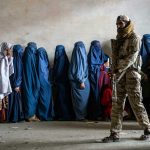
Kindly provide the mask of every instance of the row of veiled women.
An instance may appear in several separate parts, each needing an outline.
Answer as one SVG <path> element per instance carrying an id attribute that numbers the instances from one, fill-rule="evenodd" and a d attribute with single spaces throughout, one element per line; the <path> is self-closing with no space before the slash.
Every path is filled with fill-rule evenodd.
<path id="1" fill-rule="evenodd" d="M 30 121 L 45 120 L 83 120 L 86 118 L 92 119 L 96 119 L 102 116 L 106 116 L 110 117 L 111 105 L 111 95 L 112 91 L 110 82 L 110 78 L 107 72 L 108 71 L 107 64 L 105 67 L 105 62 L 108 62 L 109 57 L 103 51 L 100 45 L 100 41 L 95 41 L 91 42 L 91 46 L 87 57 L 85 46 L 81 41 L 75 43 L 71 58 L 70 64 L 66 54 L 64 46 L 60 45 L 56 46 L 54 62 L 53 68 L 49 68 L 49 62 L 46 50 L 43 48 L 37 48 L 36 43 L 32 42 L 28 43 L 28 44 L 24 51 L 21 45 L 13 45 L 13 63 L 8 61 L 11 59 L 3 54 L 4 50 L 4 47 L 9 47 L 7 43 L 1 43 L 1 61 L 0 66 L 1 72 L 1 85 L 0 92 L 1 110 L 0 108 L 2 118 L 3 114 L 3 110 L 7 108 L 7 114 L 4 118 L 9 122 L 16 122 L 24 120 Z M 2 90 L 5 85 L 12 89 Z M 10 62 L 7 64 L 3 63 L 2 59 L 6 62 Z M 104 105 L 108 105 L 108 107 L 104 109 Z M 11 87 L 9 87 L 9 82 L 10 80 Z M 10 72 L 14 69 L 14 71 Z"/>

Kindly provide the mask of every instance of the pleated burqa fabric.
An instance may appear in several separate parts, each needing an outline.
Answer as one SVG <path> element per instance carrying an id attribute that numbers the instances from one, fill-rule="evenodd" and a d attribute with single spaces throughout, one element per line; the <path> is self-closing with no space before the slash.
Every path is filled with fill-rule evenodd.
<path id="1" fill-rule="evenodd" d="M 36 112 L 38 101 L 40 86 L 40 82 L 38 77 L 37 68 L 37 60 L 36 55 L 37 49 L 36 44 L 32 42 L 33 43 L 28 43 L 28 45 L 25 49 L 23 57 L 23 82 L 22 86 L 23 100 L 25 116 L 25 119 L 28 119 L 36 115 Z"/>
<path id="2" fill-rule="evenodd" d="M 52 96 L 52 86 L 50 81 L 49 62 L 47 53 L 45 49 L 41 47 L 37 51 L 37 72 L 40 84 L 40 88 L 38 102 L 37 111 L 37 115 L 39 119 L 44 121 L 51 120 L 53 119 L 54 115 L 53 105 Z"/>
<path id="3" fill-rule="evenodd" d="M 53 75 L 55 90 L 55 98 L 54 102 L 55 114 L 56 119 L 61 120 L 72 120 L 74 119 L 74 115 L 73 110 L 71 96 L 71 89 L 68 76 L 69 62 L 68 58 L 65 51 L 65 47 L 62 45 L 57 45 L 56 47 L 54 60 Z"/>
<path id="4" fill-rule="evenodd" d="M 142 55 L 143 66 L 142 66 L 144 71 L 146 71 L 145 68 L 146 70 L 145 66 L 146 68 L 148 61 L 149 63 L 150 57 L 150 34 L 144 34 L 142 39 L 142 43 L 140 53 L 141 57 Z"/>
<path id="5" fill-rule="evenodd" d="M 149 104 L 150 96 L 150 34 L 144 34 L 142 39 L 142 43 L 140 53 L 142 57 L 143 64 L 142 67 L 142 71 L 147 75 L 148 79 L 146 80 L 142 80 L 142 88 L 143 102 L 149 114 L 150 112 L 150 102 Z"/>
<path id="6" fill-rule="evenodd" d="M 22 61 L 23 49 L 21 45 L 14 45 L 13 48 L 13 57 L 14 71 L 14 75 L 13 73 L 10 77 L 11 86 L 12 88 L 12 92 L 9 96 L 8 109 L 8 122 L 16 122 L 24 120 L 24 115 L 22 103 L 21 91 L 22 85 L 23 66 Z M 17 88 L 21 89 L 18 91 L 14 90 Z"/>
<path id="7" fill-rule="evenodd" d="M 76 118 L 76 120 L 84 120 L 87 115 L 87 108 L 89 96 L 90 88 L 88 77 L 88 69 L 87 56 L 85 47 L 83 43 L 83 42 L 78 41 L 80 42 L 75 43 L 74 48 L 72 53 L 71 62 L 69 70 L 69 77 L 71 84 L 71 92 L 72 96 L 73 106 L 75 112 Z M 85 84 L 85 88 L 83 89 L 80 88 L 81 83 L 83 83 Z"/>
<path id="8" fill-rule="evenodd" d="M 101 89 L 99 89 L 98 82 L 100 75 L 100 68 L 104 63 L 104 57 L 105 57 L 104 53 L 102 49 L 99 41 L 94 40 L 94 41 L 91 42 L 90 51 L 89 49 L 88 58 L 89 73 L 90 89 L 91 87 L 90 94 L 90 98 L 88 106 L 88 115 L 89 119 L 95 120 L 96 119 L 101 115 L 102 111 L 102 107 L 100 101 L 100 93 Z"/>

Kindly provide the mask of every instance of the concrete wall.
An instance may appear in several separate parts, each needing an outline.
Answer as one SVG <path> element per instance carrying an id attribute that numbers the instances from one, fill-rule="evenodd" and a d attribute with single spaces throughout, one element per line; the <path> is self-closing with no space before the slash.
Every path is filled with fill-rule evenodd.
<path id="1" fill-rule="evenodd" d="M 116 28 L 115 21 L 117 16 L 121 14 L 126 14 L 132 19 L 135 24 L 135 29 L 141 36 L 146 33 L 150 33 L 150 11 L 149 7 L 150 1 L 148 0 L 0 0 L 0 42 L 7 41 L 13 43 L 19 43 L 25 46 L 29 41 L 33 41 L 37 43 L 39 48 L 42 46 L 46 48 L 49 56 L 52 61 L 53 59 L 55 46 L 58 44 L 64 44 L 67 52 L 70 57 L 75 42 L 81 40 L 84 42 L 88 52 L 90 43 L 93 40 L 100 40 L 104 49 L 105 53 L 110 53 L 110 39 L 115 38 L 116 34 Z"/>

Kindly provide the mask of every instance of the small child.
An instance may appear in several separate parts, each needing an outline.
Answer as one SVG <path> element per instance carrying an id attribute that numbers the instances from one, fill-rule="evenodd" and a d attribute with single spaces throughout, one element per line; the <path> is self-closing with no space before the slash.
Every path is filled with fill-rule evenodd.
<path id="1" fill-rule="evenodd" d="M 102 116 L 103 120 L 110 120 L 111 111 L 112 105 L 112 93 L 111 78 L 111 70 L 109 64 L 109 57 L 106 53 L 105 55 L 105 58 L 104 63 L 101 67 L 100 70 L 101 68 L 101 78 L 99 78 L 103 80 L 100 81 L 99 79 L 99 83 L 102 82 L 101 86 L 102 84 L 101 99 L 100 99 L 102 106 L 103 104 L 103 112 Z"/>

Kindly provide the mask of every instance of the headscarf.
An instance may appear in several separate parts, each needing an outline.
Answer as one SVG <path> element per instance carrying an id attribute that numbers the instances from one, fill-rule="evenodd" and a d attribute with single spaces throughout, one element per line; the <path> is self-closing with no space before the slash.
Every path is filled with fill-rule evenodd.
<path id="1" fill-rule="evenodd" d="M 12 48 L 12 44 L 6 42 L 2 42 L 0 46 L 0 60 L 3 56 L 4 58 L 4 53 L 6 49 L 11 49 Z"/>
<path id="2" fill-rule="evenodd" d="M 40 84 L 37 72 L 37 60 L 36 55 L 37 49 L 33 46 L 28 45 L 25 49 L 23 57 L 23 90 L 23 99 L 25 111 L 25 118 L 27 119 L 35 115 L 38 101 L 39 92 L 40 88 Z"/>
<path id="3" fill-rule="evenodd" d="M 36 49 L 37 49 L 37 44 L 34 42 L 29 42 L 27 45 L 28 47 L 32 47 Z"/>
<path id="4" fill-rule="evenodd" d="M 89 91 L 91 92 L 90 95 L 89 104 L 88 108 L 89 112 L 88 114 L 90 119 L 97 119 L 100 115 L 102 110 L 100 102 L 100 93 L 101 89 L 99 89 L 98 83 L 101 72 L 100 70 L 100 66 L 104 64 L 104 57 L 105 59 L 104 53 L 102 49 L 99 41 L 94 40 L 94 41 L 91 42 L 90 50 L 88 54 L 88 58 L 89 74 L 89 78 L 91 90 Z"/>
<path id="5" fill-rule="evenodd" d="M 149 104 L 150 90 L 150 34 L 144 34 L 142 39 L 142 43 L 140 51 L 140 54 L 142 58 L 143 63 L 142 66 L 142 70 L 146 76 L 149 78 L 146 81 L 142 80 L 142 93 L 144 100 L 145 103 L 149 111 L 150 106 L 149 108 Z"/>
<path id="6" fill-rule="evenodd" d="M 105 64 L 108 60 L 109 62 L 109 56 L 106 54 L 105 53 L 104 62 Z"/>
<path id="7" fill-rule="evenodd" d="M 150 58 L 150 34 L 144 34 L 142 39 L 142 43 L 140 53 L 141 57 L 142 55 L 143 66 L 145 67 L 146 66 L 148 61 Z"/>
<path id="8" fill-rule="evenodd" d="M 101 46 L 99 41 L 94 40 L 94 41 L 91 42 L 90 50 L 88 54 L 88 61 L 89 69 L 92 70 L 97 66 L 98 66 L 98 69 L 104 62 L 104 53 Z"/>
<path id="9" fill-rule="evenodd" d="M 48 56 L 46 51 L 43 47 L 39 47 L 36 54 L 37 56 L 37 72 L 40 84 L 39 96 L 38 101 L 37 111 L 37 115 L 40 120 L 52 120 L 53 116 L 54 116 L 53 112 L 53 108 L 52 93 L 52 89 L 49 78 L 50 73 L 49 72 L 49 63 Z"/>
<path id="10" fill-rule="evenodd" d="M 62 45 L 57 45 L 56 47 L 55 54 L 54 63 L 54 67 L 53 71 L 54 77 L 55 82 L 65 82 L 67 81 L 66 79 L 68 78 L 66 78 L 68 74 L 69 62 L 68 58 L 65 51 L 65 47 Z"/>
<path id="11" fill-rule="evenodd" d="M 70 67 L 69 72 L 69 78 L 77 83 L 81 83 L 85 82 L 85 81 L 88 77 L 88 69 L 87 56 L 85 47 L 83 43 L 84 42 L 78 41 L 80 42 L 76 42 L 74 46 L 74 48 L 72 54 Z"/>
<path id="12" fill-rule="evenodd" d="M 128 25 L 124 28 L 121 28 L 117 29 L 117 34 L 118 32 L 117 36 L 117 40 L 120 40 L 118 41 L 123 40 L 130 37 L 130 36 L 133 32 L 134 28 L 134 26 L 130 20 L 127 24 Z"/>
<path id="13" fill-rule="evenodd" d="M 71 88 L 69 82 L 68 73 L 69 65 L 69 61 L 67 55 L 65 51 L 65 47 L 62 45 L 58 45 L 56 46 L 54 62 L 53 74 L 55 91 L 54 94 L 55 99 L 54 100 L 54 105 L 55 115 L 56 119 L 67 120 L 69 120 L 73 118 L 73 110 L 71 98 Z"/>
<path id="14" fill-rule="evenodd" d="M 8 59 L 8 57 L 4 55 L 5 50 L 12 47 L 12 45 L 8 43 L 4 42 L 0 45 L 0 99 L 2 99 L 6 96 L 10 94 L 12 91 L 9 78 L 14 72 L 13 61 L 13 57 L 9 57 Z"/>
<path id="15" fill-rule="evenodd" d="M 13 85 L 14 83 L 14 89 L 16 87 L 20 87 L 22 80 L 22 74 L 23 68 L 22 61 L 23 49 L 21 45 L 14 45 L 13 49 L 13 53 L 14 61 L 13 60 L 14 66 L 14 78 L 13 83 L 14 81 Z"/>
<path id="16" fill-rule="evenodd" d="M 16 122 L 20 121 L 24 119 L 24 114 L 22 104 L 22 99 L 21 92 L 16 92 L 15 89 L 17 87 L 22 88 L 22 80 L 23 66 L 22 61 L 23 49 L 21 45 L 14 45 L 13 48 L 13 57 L 14 71 L 14 75 L 13 73 L 10 77 L 11 86 L 13 90 L 12 90 L 13 92 L 9 95 L 8 110 L 7 115 L 8 121 L 12 122 Z"/>

